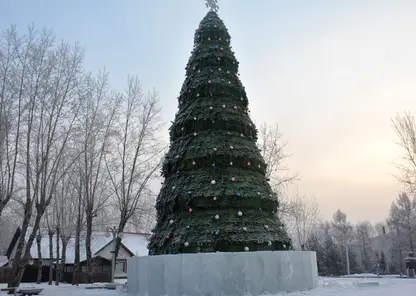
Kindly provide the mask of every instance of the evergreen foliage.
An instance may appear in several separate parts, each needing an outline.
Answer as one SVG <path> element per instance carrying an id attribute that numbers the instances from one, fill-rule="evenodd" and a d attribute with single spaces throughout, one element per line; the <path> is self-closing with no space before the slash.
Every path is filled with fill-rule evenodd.
<path id="1" fill-rule="evenodd" d="M 184 253 L 256 251 L 265 250 L 284 250 L 290 248 L 291 243 L 283 224 L 277 216 L 278 198 L 271 188 L 266 177 L 266 165 L 256 145 L 257 131 L 249 116 L 247 96 L 238 74 L 238 64 L 230 45 L 230 36 L 224 24 L 215 11 L 211 10 L 203 19 L 194 36 L 194 48 L 186 69 L 186 78 L 183 84 L 179 98 L 179 110 L 170 129 L 170 148 L 165 158 L 161 174 L 165 179 L 156 203 L 157 223 L 149 245 L 149 255 Z"/>

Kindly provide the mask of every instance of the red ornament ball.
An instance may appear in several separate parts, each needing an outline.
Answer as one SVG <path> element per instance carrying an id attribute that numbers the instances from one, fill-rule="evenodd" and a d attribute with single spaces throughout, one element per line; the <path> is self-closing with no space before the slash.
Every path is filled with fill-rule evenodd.
<path id="1" fill-rule="evenodd" d="M 169 236 L 165 236 L 165 240 L 169 240 L 170 237 Z"/>
<path id="2" fill-rule="evenodd" d="M 213 200 L 216 201 L 217 199 L 217 197 L 213 197 Z"/>
<path id="3" fill-rule="evenodd" d="M 224 48 L 221 47 L 220 50 L 223 51 L 224 51 Z"/>
<path id="4" fill-rule="evenodd" d="M 247 165 L 250 166 L 251 166 L 251 162 L 248 162 Z"/>
<path id="5" fill-rule="evenodd" d="M 194 165 L 195 167 L 196 163 L 195 160 L 194 162 L 193 160 L 192 165 Z"/>
<path id="6" fill-rule="evenodd" d="M 233 176 L 231 179 L 232 182 L 235 182 L 236 180 Z"/>
<path id="7" fill-rule="evenodd" d="M 192 213 L 193 209 L 192 211 L 192 208 L 189 208 L 188 211 L 190 213 Z"/>
<path id="8" fill-rule="evenodd" d="M 216 152 L 217 150 L 217 148 L 212 148 L 213 152 Z"/>

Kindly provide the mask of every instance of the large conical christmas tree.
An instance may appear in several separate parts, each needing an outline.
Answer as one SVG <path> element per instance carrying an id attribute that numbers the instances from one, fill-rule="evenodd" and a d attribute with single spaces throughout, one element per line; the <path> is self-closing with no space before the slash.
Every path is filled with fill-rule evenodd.
<path id="1" fill-rule="evenodd" d="M 283 225 L 277 216 L 278 201 L 265 176 L 266 166 L 259 150 L 256 145 L 257 131 L 248 114 L 248 100 L 243 86 L 238 77 L 238 64 L 230 45 L 230 36 L 224 24 L 214 9 L 205 16 L 195 34 L 193 51 L 186 68 L 186 77 L 179 98 L 179 110 L 170 129 L 170 148 L 163 165 L 162 175 L 165 179 L 157 200 L 157 224 L 149 244 L 149 255 L 209 252 L 229 252 L 271 250 L 284 250 L 290 247 L 290 241 Z"/>

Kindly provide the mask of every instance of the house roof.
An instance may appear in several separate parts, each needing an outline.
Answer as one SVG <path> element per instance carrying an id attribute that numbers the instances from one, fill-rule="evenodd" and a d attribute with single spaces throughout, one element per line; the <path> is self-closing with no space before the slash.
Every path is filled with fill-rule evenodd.
<path id="1" fill-rule="evenodd" d="M 122 234 L 122 246 L 133 256 L 148 256 L 148 251 L 147 247 L 148 241 L 148 234 L 127 232 Z M 91 241 L 91 249 L 93 256 L 95 255 L 106 246 L 112 242 L 112 235 L 107 232 L 96 232 L 92 234 Z M 75 262 L 75 238 L 71 238 L 68 243 L 66 253 L 66 263 L 71 264 Z M 41 253 L 42 257 L 47 259 L 50 258 L 49 247 L 49 235 L 43 235 L 41 241 Z M 85 233 L 81 234 L 80 251 L 80 261 L 86 260 L 85 237 Z M 32 259 L 38 259 L 38 250 L 36 241 L 35 239 L 30 250 L 30 255 Z M 56 236 L 54 235 L 52 239 L 53 255 L 53 259 L 57 258 L 56 253 Z M 62 243 L 60 240 L 59 248 L 59 252 L 62 253 Z"/>

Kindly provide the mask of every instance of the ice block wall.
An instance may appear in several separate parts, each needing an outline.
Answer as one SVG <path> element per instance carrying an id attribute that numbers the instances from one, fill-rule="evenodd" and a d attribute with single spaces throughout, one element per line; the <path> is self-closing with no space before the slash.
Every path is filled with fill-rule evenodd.
<path id="1" fill-rule="evenodd" d="M 130 294 L 144 296 L 160 296 L 164 295 L 175 296 L 187 295 L 192 296 L 208 295 L 235 296 L 249 294 L 254 296 L 262 294 L 275 294 L 279 292 L 290 292 L 316 288 L 318 277 L 316 257 L 315 252 L 303 251 L 266 251 L 264 252 L 225 253 L 208 253 L 133 257 L 128 260 L 128 278 L 127 289 Z"/>

